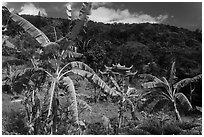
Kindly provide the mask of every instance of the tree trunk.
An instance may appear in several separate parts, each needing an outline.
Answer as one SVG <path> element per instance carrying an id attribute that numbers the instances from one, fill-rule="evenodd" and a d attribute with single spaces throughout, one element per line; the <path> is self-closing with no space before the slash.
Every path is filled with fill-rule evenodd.
<path id="1" fill-rule="evenodd" d="M 181 124 L 182 121 L 178 110 L 176 104 L 175 100 L 173 103 L 174 107 L 175 114 L 176 116 L 176 120 L 178 120 Z"/>

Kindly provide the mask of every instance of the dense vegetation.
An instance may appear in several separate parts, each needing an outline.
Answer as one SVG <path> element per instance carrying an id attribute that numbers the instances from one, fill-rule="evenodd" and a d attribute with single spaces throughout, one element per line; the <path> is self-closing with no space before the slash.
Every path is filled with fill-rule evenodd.
<path id="1" fill-rule="evenodd" d="M 136 69 L 142 71 L 143 66 L 150 62 L 155 62 L 159 68 L 159 69 L 164 70 L 168 68 L 172 58 L 176 58 L 177 63 L 177 67 L 181 73 L 188 75 L 193 76 L 201 72 L 202 54 L 202 33 L 198 30 L 194 31 L 190 31 L 186 29 L 176 27 L 162 24 L 152 24 L 148 23 L 138 24 L 106 24 L 89 21 L 86 30 L 86 34 L 81 33 L 81 37 L 78 38 L 79 51 L 85 55 L 86 59 L 86 63 L 97 68 L 94 69 L 99 69 L 103 68 L 103 64 L 111 65 L 119 62 L 127 66 L 133 65 Z M 27 15 L 22 15 L 22 17 L 31 22 L 35 26 L 41 30 L 47 35 L 49 39 L 54 40 L 54 32 L 53 27 L 55 27 L 57 34 L 58 38 L 66 35 L 69 31 L 69 26 L 70 22 L 65 19 L 60 19 L 43 17 Z M 7 34 L 10 38 L 14 45 L 19 46 L 18 39 L 19 41 L 19 36 L 24 37 L 28 37 L 21 40 L 23 40 L 27 42 L 24 44 L 33 43 L 32 39 L 29 39 L 29 36 L 18 35 L 24 33 L 23 29 L 16 24 L 14 22 L 10 21 Z"/>
<path id="2" fill-rule="evenodd" d="M 202 86 L 201 82 L 202 72 L 202 34 L 200 30 L 193 31 L 162 24 L 152 24 L 148 23 L 140 24 L 108 24 L 98 23 L 90 21 L 86 22 L 89 9 L 77 20 L 69 20 L 65 19 L 26 15 L 19 16 L 14 14 L 3 14 L 3 24 L 6 24 L 6 31 L 3 31 L 2 53 L 3 57 L 3 92 L 15 95 L 13 99 L 23 96 L 22 106 L 25 106 L 25 111 L 12 113 L 4 112 L 8 117 L 4 120 L 3 133 L 6 134 L 200 134 L 201 131 L 194 133 L 191 129 L 198 127 L 200 128 L 200 124 L 196 121 L 183 121 L 182 115 L 196 115 L 202 103 Z M 82 120 L 84 116 L 81 116 L 85 109 L 91 111 L 91 106 L 104 104 L 104 101 L 109 103 L 107 106 L 112 105 L 117 109 L 118 116 L 108 118 L 106 114 L 102 114 L 102 122 L 88 123 Z M 32 36 L 32 30 L 26 30 L 24 18 L 44 33 L 35 32 L 36 34 Z M 81 84 L 85 81 L 81 77 L 88 79 L 93 85 L 86 82 L 85 86 Z M 81 93 L 79 89 L 82 88 L 82 92 L 86 92 L 85 87 L 88 87 L 88 95 Z M 23 123 L 21 128 L 18 126 L 18 122 Z M 11 121 L 12 117 L 19 119 Z M 42 39 L 38 38 L 39 33 Z M 132 115 L 127 116 L 128 112 Z"/>

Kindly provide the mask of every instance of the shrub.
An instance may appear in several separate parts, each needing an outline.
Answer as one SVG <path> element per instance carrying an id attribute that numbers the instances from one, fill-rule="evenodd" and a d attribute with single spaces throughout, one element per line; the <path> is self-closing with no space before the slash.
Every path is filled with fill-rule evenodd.
<path id="1" fill-rule="evenodd" d="M 97 123 L 89 124 L 87 128 L 86 134 L 91 135 L 106 135 L 107 134 L 107 130 L 106 132 L 105 128 L 102 123 L 96 122 Z"/>
<path id="2" fill-rule="evenodd" d="M 164 135 L 176 135 L 182 132 L 183 131 L 180 127 L 175 124 L 170 122 L 170 123 L 165 124 L 163 128 L 163 131 Z"/>
<path id="3" fill-rule="evenodd" d="M 2 134 L 8 135 L 8 134 L 12 135 L 19 134 L 24 135 L 28 134 L 28 132 L 29 128 L 26 125 L 25 119 L 23 118 L 25 118 L 25 114 L 23 112 L 17 111 L 19 112 L 11 111 L 13 112 L 8 112 L 5 114 L 6 113 L 2 114 L 6 116 L 2 119 Z"/>

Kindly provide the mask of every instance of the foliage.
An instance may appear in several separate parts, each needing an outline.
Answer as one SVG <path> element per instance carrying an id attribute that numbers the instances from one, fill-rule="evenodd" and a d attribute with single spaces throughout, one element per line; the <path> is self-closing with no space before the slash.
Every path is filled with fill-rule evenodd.
<path id="1" fill-rule="evenodd" d="M 3 115 L 7 116 L 2 119 L 2 121 L 3 126 L 2 127 L 2 133 L 3 135 L 8 134 L 12 135 L 17 134 L 17 135 L 20 134 L 26 135 L 28 132 L 29 128 L 28 128 L 24 119 L 25 115 L 23 112 L 19 112 L 19 111 L 17 112 L 13 111 L 9 113 L 3 113 Z"/>
<path id="2" fill-rule="evenodd" d="M 145 64 L 146 63 L 150 62 L 152 58 L 152 56 L 150 52 L 148 47 L 145 45 L 141 43 L 132 41 L 128 41 L 126 44 L 121 47 L 122 54 L 120 58 L 121 58 L 121 62 L 122 64 L 129 65 L 130 64 L 135 66 L 137 70 L 141 69 L 141 66 Z"/>
<path id="3" fill-rule="evenodd" d="M 173 62 L 169 73 L 170 73 L 168 81 L 166 81 L 168 80 L 164 77 L 160 79 L 150 74 L 142 74 L 139 76 L 148 79 L 150 79 L 150 82 L 147 82 L 142 85 L 143 87 L 148 89 L 157 88 L 162 88 L 162 90 L 154 90 L 153 93 L 153 95 L 155 91 L 157 95 L 155 96 L 162 98 L 157 98 L 161 100 L 159 101 L 154 105 L 162 104 L 165 102 L 160 102 L 164 100 L 164 99 L 170 101 L 173 105 L 177 120 L 182 121 L 176 105 L 178 102 L 179 100 L 179 103 L 187 108 L 187 110 L 191 110 L 192 108 L 192 106 L 187 97 L 183 93 L 179 92 L 180 88 L 185 86 L 190 83 L 194 81 L 196 81 L 201 78 L 202 75 L 201 74 L 192 78 L 188 78 L 180 81 L 176 83 L 176 75 L 175 62 Z M 158 107 L 160 106 L 157 106 L 154 108 Z M 163 106 L 165 105 L 161 105 Z"/>
<path id="4" fill-rule="evenodd" d="M 117 98 L 119 109 L 119 121 L 110 124 L 115 129 L 114 133 L 109 133 L 102 123 L 88 124 L 88 134 L 182 134 L 181 129 L 184 130 L 195 126 L 188 123 L 179 123 L 170 122 L 161 127 L 161 119 L 147 120 L 141 129 L 136 127 L 138 123 L 134 123 L 131 128 L 122 126 L 123 113 L 131 109 L 132 119 L 138 119 L 134 115 L 135 108 L 138 103 L 136 102 L 144 97 L 144 107 L 146 104 L 151 105 L 152 112 L 156 112 L 170 102 L 170 107 L 174 108 L 179 120 L 179 114 L 176 105 L 181 104 L 191 108 L 192 100 L 188 101 L 186 94 L 181 91 L 183 87 L 190 85 L 191 95 L 195 91 L 191 84 L 196 82 L 201 78 L 201 74 L 192 78 L 183 79 L 185 75 L 191 77 L 201 73 L 202 63 L 201 54 L 202 42 L 201 31 L 190 31 L 186 29 L 176 27 L 162 24 L 151 24 L 147 23 L 141 24 L 105 24 L 88 21 L 88 15 L 90 15 L 91 4 L 84 2 L 80 11 L 79 18 L 76 20 L 70 17 L 71 7 L 68 7 L 68 19 L 57 19 L 37 16 L 25 15 L 19 15 L 9 12 L 7 8 L 3 7 L 2 20 L 4 26 L 3 34 L 10 36 L 3 43 L 2 54 L 11 58 L 5 61 L 3 58 L 3 71 L 9 70 L 3 80 L 3 88 L 10 90 L 12 94 L 21 93 L 24 95 L 22 99 L 14 95 L 14 101 L 21 101 L 25 108 L 25 116 L 19 116 L 19 119 L 9 120 L 6 130 L 13 134 L 83 134 L 80 126 L 79 115 L 86 110 L 91 110 L 91 107 L 84 101 L 78 98 L 80 95 L 76 93 L 74 83 L 69 75 L 76 74 L 86 78 L 96 85 L 98 85 L 105 96 L 107 95 L 115 96 L 111 99 Z M 124 67 L 118 64 L 110 68 L 112 72 L 105 74 L 109 80 L 107 85 L 94 71 L 102 69 L 104 64 L 111 65 L 120 62 L 127 66 L 134 65 L 132 69 L 141 72 L 146 65 L 150 68 L 149 73 L 154 75 L 143 75 L 150 80 L 142 86 L 153 89 L 155 91 L 145 92 L 149 95 L 143 96 L 136 90 L 129 87 L 125 79 L 133 76 L 137 73 L 130 73 L 125 71 Z M 182 80 L 175 84 L 175 63 L 172 65 L 169 78 L 163 78 L 152 76 L 155 75 L 163 77 L 166 73 L 166 68 L 170 63 L 172 58 L 176 58 L 179 73 L 178 78 Z M 87 65 L 74 59 L 83 58 Z M 15 71 L 4 67 L 16 67 Z M 19 71 L 17 66 L 25 64 Z M 12 48 L 7 43 L 13 43 Z M 121 131 L 117 132 L 119 126 Z M 160 73 L 160 69 L 165 73 Z M 159 74 L 154 71 L 155 68 Z"/>
<path id="5" fill-rule="evenodd" d="M 102 72 L 100 71 L 101 74 L 106 76 L 109 82 L 108 83 L 112 84 L 113 88 L 115 88 L 118 93 L 118 103 L 117 101 L 118 107 L 118 117 L 119 123 L 118 128 L 120 129 L 123 123 L 123 114 L 129 109 L 130 109 L 132 117 L 133 120 L 137 120 L 137 118 L 135 115 L 135 103 L 143 97 L 139 98 L 138 98 L 140 95 L 135 88 L 130 88 L 128 85 L 128 81 L 129 77 L 133 76 L 137 74 L 137 71 L 133 73 L 134 72 L 130 72 L 133 66 L 129 67 L 121 66 L 120 64 L 116 64 L 111 67 L 104 66 L 106 67 L 106 72 Z"/>
<path id="6" fill-rule="evenodd" d="M 15 14 L 11 13 L 10 14 L 10 18 L 13 20 L 19 25 L 33 37 L 42 45 L 48 44 L 50 42 L 46 35 L 36 28 L 34 27 L 36 26 L 34 26 L 26 20 Z"/>
<path id="7" fill-rule="evenodd" d="M 91 79 L 94 83 L 99 85 L 106 92 L 111 95 L 114 93 L 95 73 L 92 69 L 85 64 L 81 62 L 71 62 L 69 63 L 63 62 L 63 59 L 70 58 L 69 53 L 74 57 L 76 50 L 73 51 L 68 49 L 74 47 L 74 42 L 83 26 L 86 24 L 89 13 L 91 7 L 91 3 L 83 3 L 83 5 L 79 15 L 79 20 L 76 21 L 76 25 L 72 28 L 71 32 L 66 35 L 65 37 L 61 38 L 55 42 L 51 42 L 43 32 L 39 30 L 29 22 L 21 17 L 13 13 L 11 13 L 5 8 L 9 14 L 9 17 L 16 22 L 27 32 L 39 42 L 44 49 L 37 54 L 31 55 L 31 61 L 33 65 L 33 68 L 29 68 L 19 77 L 27 80 L 25 81 L 20 80 L 20 85 L 24 85 L 23 89 L 24 91 L 24 98 L 21 99 L 21 101 L 25 106 L 27 122 L 29 129 L 29 134 L 57 134 L 57 129 L 60 123 L 58 115 L 60 109 L 61 103 L 59 96 L 60 88 L 65 96 L 67 101 L 66 106 L 69 110 L 68 112 L 72 119 L 67 119 L 66 124 L 70 124 L 73 128 L 72 130 L 74 134 L 79 134 L 80 132 L 78 112 L 77 102 L 75 89 L 73 83 L 68 74 L 75 73 Z M 47 86 L 47 90 L 45 91 L 43 101 L 41 101 L 39 97 L 39 93 L 42 89 L 41 85 L 35 82 L 39 82 L 38 76 L 39 77 L 42 75 L 46 76 L 41 83 L 42 85 Z M 67 38 L 68 38 L 69 47 L 62 47 L 61 50 L 58 43 Z M 81 69 L 80 73 L 75 69 Z M 61 110 L 62 113 L 65 110 Z M 67 133 L 69 134 L 69 130 Z M 34 76 L 37 75 L 37 77 Z"/>
<path id="8" fill-rule="evenodd" d="M 185 74 L 189 74 L 193 76 L 201 72 L 202 53 L 201 46 L 202 39 L 201 38 L 201 32 L 197 31 L 191 31 L 183 28 L 179 28 L 172 26 L 161 24 L 152 24 L 148 23 L 138 24 L 114 24 L 106 25 L 106 24 L 89 21 L 87 24 L 87 29 L 85 41 L 93 39 L 105 50 L 107 56 L 103 58 L 103 63 L 109 65 L 113 64 L 118 63 L 121 56 L 121 51 L 128 43 L 132 42 L 136 43 L 140 43 L 146 46 L 148 50 L 151 54 L 151 58 L 155 61 L 161 69 L 166 69 L 166 66 L 169 66 L 172 56 L 177 57 L 177 65 L 180 70 Z M 51 33 L 53 33 L 53 28 L 51 26 L 56 27 L 57 33 L 62 34 L 64 37 L 69 31 L 69 26 L 71 23 L 71 21 L 67 21 L 67 19 L 58 19 L 43 17 L 39 18 L 48 25 L 39 26 L 39 21 L 36 16 L 26 15 L 22 15 L 22 17 L 29 21 L 38 28 L 42 30 L 48 30 L 46 28 L 50 28 Z M 6 34 L 13 37 L 23 31 L 20 27 L 10 20 L 8 26 L 8 31 Z M 142 66 L 139 66 L 138 70 L 142 70 Z M 148 57 L 145 63 L 144 64 L 148 63 L 149 60 Z M 132 64 L 127 63 L 126 66 L 130 66 Z M 44 33 L 48 36 L 49 34 L 45 31 Z M 134 61 L 136 65 L 140 62 Z M 177 41 L 173 39 L 177 39 L 178 43 Z M 125 56 L 129 55 L 123 54 Z M 57 22 L 58 26 L 55 22 Z M 80 35 L 82 34 L 80 31 Z M 96 44 L 93 45 L 97 46 Z M 51 37 L 48 38 L 51 39 Z"/>

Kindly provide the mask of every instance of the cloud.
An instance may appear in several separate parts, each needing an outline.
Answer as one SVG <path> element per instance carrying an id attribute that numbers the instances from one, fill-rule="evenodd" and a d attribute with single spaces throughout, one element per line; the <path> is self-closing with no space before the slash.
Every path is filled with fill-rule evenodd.
<path id="1" fill-rule="evenodd" d="M 29 4 L 25 4 L 21 7 L 21 11 L 18 13 L 21 14 L 35 15 L 39 15 L 38 14 L 40 10 L 41 15 L 46 16 L 47 16 L 46 10 L 44 8 L 40 8 L 36 7 L 33 3 L 27 3 Z"/>
<path id="2" fill-rule="evenodd" d="M 99 7 L 108 5 L 112 5 L 112 3 L 110 2 L 93 2 L 92 5 L 93 10 L 94 9 Z"/>
<path id="3" fill-rule="evenodd" d="M 14 12 L 14 8 L 9 8 L 9 10 L 10 12 Z"/>
<path id="4" fill-rule="evenodd" d="M 82 2 L 68 2 L 64 5 L 65 7 L 71 5 L 72 9 L 72 17 L 73 19 L 77 19 L 79 15 L 79 12 L 81 8 L 82 4 Z M 102 6 L 109 6 L 113 4 L 110 2 L 92 2 L 92 9 L 95 9 Z"/>
<path id="5" fill-rule="evenodd" d="M 14 8 L 8 8 L 8 2 L 2 2 L 2 6 L 3 6 L 7 7 L 10 12 L 13 12 L 14 10 Z"/>
<path id="6" fill-rule="evenodd" d="M 129 24 L 136 23 L 147 23 L 145 22 L 154 23 L 160 23 L 164 21 L 168 18 L 168 15 L 160 15 L 156 17 L 152 17 L 151 15 L 145 14 L 141 12 L 139 13 L 130 13 L 128 9 L 121 10 L 119 9 L 116 10 L 111 8 L 101 7 L 99 7 L 95 9 L 92 9 L 92 14 L 90 16 L 90 20 L 97 21 L 95 22 L 111 23 L 115 23 L 113 22 L 120 23 L 131 23 Z"/>
<path id="7" fill-rule="evenodd" d="M 7 6 L 8 3 L 6 2 L 2 2 L 2 6 Z"/>
<path id="8" fill-rule="evenodd" d="M 71 5 L 72 6 L 76 4 L 73 2 L 69 2 L 64 5 L 66 6 Z"/>

